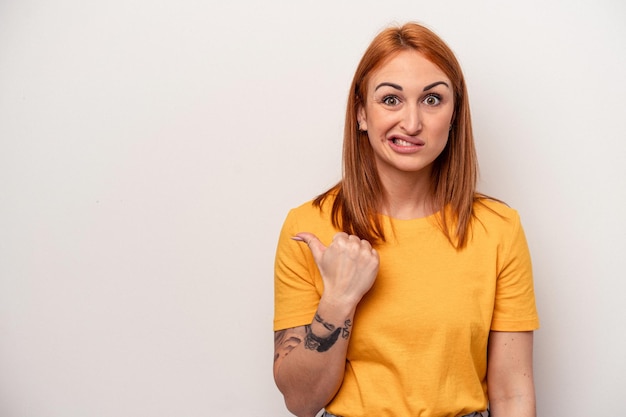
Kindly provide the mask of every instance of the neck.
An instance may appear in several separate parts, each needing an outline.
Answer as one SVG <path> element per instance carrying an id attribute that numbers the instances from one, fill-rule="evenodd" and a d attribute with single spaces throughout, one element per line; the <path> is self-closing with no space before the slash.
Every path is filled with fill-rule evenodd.
<path id="1" fill-rule="evenodd" d="M 430 172 L 425 173 L 417 173 L 414 175 L 397 175 L 392 177 L 380 175 L 384 191 L 384 199 L 382 203 L 382 213 L 396 219 L 404 220 L 427 217 L 435 212 L 432 202 L 432 196 Z"/>

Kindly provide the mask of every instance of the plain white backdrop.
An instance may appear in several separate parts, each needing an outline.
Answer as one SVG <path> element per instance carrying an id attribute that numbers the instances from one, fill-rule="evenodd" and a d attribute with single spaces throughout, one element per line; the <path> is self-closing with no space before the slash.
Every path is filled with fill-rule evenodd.
<path id="1" fill-rule="evenodd" d="M 481 190 L 504 200 L 520 211 L 533 256 L 541 329 L 536 333 L 535 361 L 539 416 L 578 416 L 623 414 L 626 388 L 626 95 L 626 3 L 620 0 L 499 2 L 436 1 L 332 1 L 65 0 L 0 0 L 0 417 L 199 416 L 289 416 L 272 379 L 273 259 L 277 236 L 286 212 L 339 180 L 342 130 L 347 90 L 359 58 L 374 35 L 389 23 L 413 20 L 427 24 L 448 42 L 462 62 L 468 82 L 481 168 Z"/>

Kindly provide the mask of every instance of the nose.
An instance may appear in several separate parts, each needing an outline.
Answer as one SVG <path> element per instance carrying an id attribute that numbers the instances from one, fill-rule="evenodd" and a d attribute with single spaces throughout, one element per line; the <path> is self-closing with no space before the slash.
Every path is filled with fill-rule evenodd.
<path id="1" fill-rule="evenodd" d="M 408 135 L 413 136 L 417 134 L 421 131 L 422 127 L 422 118 L 420 112 L 419 107 L 414 105 L 407 105 L 404 109 L 400 126 Z"/>

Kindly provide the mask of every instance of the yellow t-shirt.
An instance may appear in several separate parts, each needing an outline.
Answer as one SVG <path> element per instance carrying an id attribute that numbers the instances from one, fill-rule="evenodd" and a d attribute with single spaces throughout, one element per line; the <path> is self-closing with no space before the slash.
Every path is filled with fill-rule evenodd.
<path id="1" fill-rule="evenodd" d="M 489 200 L 482 200 L 474 206 L 475 214 L 467 247 L 457 251 L 438 228 L 435 215 L 420 219 L 398 220 L 383 216 L 387 242 L 377 247 L 380 257 L 379 273 L 373 286 L 357 306 L 347 356 L 344 380 L 336 396 L 325 408 L 333 414 L 350 417 L 370 416 L 456 416 L 486 409 L 488 401 L 486 391 L 487 344 L 490 330 L 505 331 L 526 331 L 538 329 L 539 323 L 535 303 L 530 255 L 517 212 L 503 204 Z M 327 199 L 321 210 L 307 203 L 289 212 L 280 235 L 275 262 L 275 306 L 274 331 L 312 323 L 323 289 L 323 282 L 307 245 L 291 240 L 297 232 L 312 232 L 327 246 L 338 231 L 332 227 L 330 217 L 331 199 Z"/>

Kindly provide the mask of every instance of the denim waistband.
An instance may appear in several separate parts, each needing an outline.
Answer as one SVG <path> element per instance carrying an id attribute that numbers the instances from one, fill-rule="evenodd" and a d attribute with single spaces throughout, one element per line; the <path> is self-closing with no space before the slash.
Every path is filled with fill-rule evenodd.
<path id="1" fill-rule="evenodd" d="M 486 411 L 478 412 L 474 412 L 460 417 L 489 417 L 489 410 L 484 410 Z M 319 417 L 343 417 L 341 416 L 337 416 L 326 411 Z"/>

